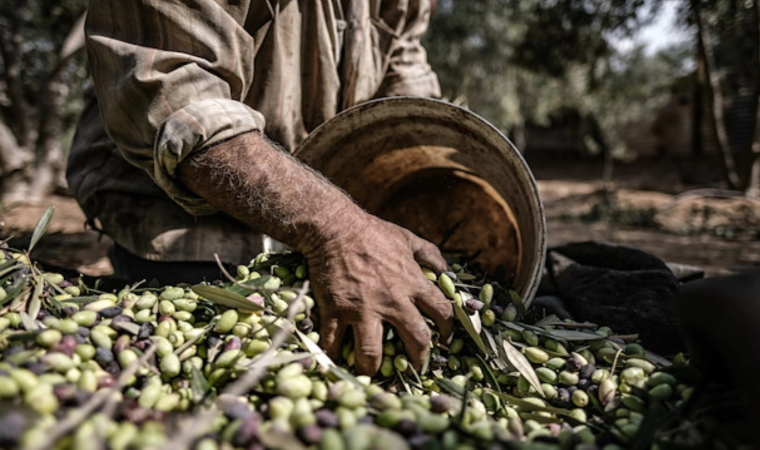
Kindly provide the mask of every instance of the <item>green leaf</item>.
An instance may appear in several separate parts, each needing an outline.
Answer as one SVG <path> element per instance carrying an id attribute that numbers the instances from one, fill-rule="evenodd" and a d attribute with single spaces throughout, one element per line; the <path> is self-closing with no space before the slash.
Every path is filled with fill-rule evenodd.
<path id="1" fill-rule="evenodd" d="M 305 353 L 294 353 L 296 354 L 274 356 L 265 360 L 263 359 L 258 359 L 246 364 L 239 362 L 237 365 L 238 368 L 247 369 L 260 365 L 263 367 L 279 366 L 302 360 L 308 357 Z"/>
<path id="2" fill-rule="evenodd" d="M 540 406 L 515 396 L 490 390 L 494 394 L 506 402 L 513 405 L 520 407 L 521 410 L 528 411 L 532 411 L 547 412 L 555 414 L 560 414 L 567 415 L 570 411 L 566 409 L 550 406 Z"/>
<path id="3" fill-rule="evenodd" d="M 652 363 L 657 365 L 661 367 L 668 367 L 672 365 L 672 363 L 666 359 L 656 354 L 649 351 L 645 351 L 645 359 Z"/>
<path id="4" fill-rule="evenodd" d="M 476 355 L 481 364 L 484 371 L 484 375 L 486 379 L 492 386 L 497 391 L 501 392 L 501 389 L 496 377 L 491 370 L 489 365 L 480 355 Z"/>
<path id="5" fill-rule="evenodd" d="M 193 366 L 192 368 L 190 384 L 191 390 L 192 390 L 194 403 L 197 403 L 201 401 L 209 391 L 211 387 L 205 376 L 203 374 L 197 367 Z"/>
<path id="6" fill-rule="evenodd" d="M 470 337 L 475 343 L 479 349 L 483 352 L 484 355 L 487 355 L 487 351 L 484 343 L 481 337 L 475 328 L 469 317 L 463 309 L 463 308 L 455 303 L 453 303 L 455 314 L 460 323 L 462 324 Z"/>
<path id="7" fill-rule="evenodd" d="M 217 287 L 201 284 L 192 286 L 191 290 L 202 297 L 216 304 L 228 307 L 249 311 L 260 311 L 264 310 L 261 306 L 253 302 L 238 294 Z"/>
<path id="8" fill-rule="evenodd" d="M 34 230 L 28 249 L 30 253 L 42 236 L 43 236 L 47 229 L 55 211 L 55 206 L 50 206 L 43 214 L 37 224 Z"/>
<path id="9" fill-rule="evenodd" d="M 17 332 L 8 336 L 8 342 L 31 342 L 36 340 L 37 332 Z"/>
<path id="10" fill-rule="evenodd" d="M 271 275 L 261 275 L 263 276 L 242 282 L 238 284 L 240 285 L 253 288 L 260 288 L 262 287 L 273 278 Z"/>
<path id="11" fill-rule="evenodd" d="M 543 397 L 545 395 L 541 387 L 540 382 L 532 366 L 525 356 L 506 339 L 502 336 L 501 342 L 504 354 L 509 363 L 525 377 L 533 388 Z"/>
<path id="12" fill-rule="evenodd" d="M 436 384 L 447 394 L 453 397 L 461 400 L 464 396 L 465 388 L 447 378 L 440 378 L 435 380 Z"/>
<path id="13" fill-rule="evenodd" d="M 99 296 L 79 296 L 81 297 L 76 297 L 67 299 L 66 302 L 74 303 L 80 305 L 85 305 L 95 301 L 98 300 Z"/>
<path id="14" fill-rule="evenodd" d="M 239 295 L 243 297 L 247 297 L 256 291 L 254 289 L 237 284 L 232 284 L 224 289 L 226 290 Z"/>
<path id="15" fill-rule="evenodd" d="M 509 292 L 510 297 L 517 310 L 521 318 L 526 318 L 528 314 L 527 307 L 520 295 L 515 291 L 510 289 Z"/>
<path id="16" fill-rule="evenodd" d="M 351 374 L 344 369 L 339 366 L 335 365 L 330 368 L 328 373 L 333 376 L 333 380 L 339 379 L 350 382 L 358 386 L 362 387 L 364 390 L 364 386 Z"/>
<path id="17" fill-rule="evenodd" d="M 328 355 L 324 353 L 322 349 L 302 332 L 300 330 L 296 330 L 297 336 L 301 339 L 302 345 L 316 360 L 319 365 L 325 370 L 329 370 L 336 365 Z"/>
<path id="18" fill-rule="evenodd" d="M 595 333 L 588 332 L 576 330 L 569 330 L 556 329 L 552 330 L 546 330 L 545 335 L 551 338 L 556 340 L 575 341 L 590 341 L 594 340 L 605 339 L 603 337 Z"/>
<path id="19" fill-rule="evenodd" d="M 537 326 L 541 326 L 542 327 L 548 324 L 557 323 L 555 322 L 560 322 L 559 318 L 555 315 L 551 314 L 543 318 L 534 324 Z"/>

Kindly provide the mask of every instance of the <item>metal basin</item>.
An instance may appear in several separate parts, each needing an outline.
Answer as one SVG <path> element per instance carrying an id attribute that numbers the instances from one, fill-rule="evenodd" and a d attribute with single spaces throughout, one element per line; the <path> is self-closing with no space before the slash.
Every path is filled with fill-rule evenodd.
<path id="1" fill-rule="evenodd" d="M 295 156 L 317 170 L 334 183 L 345 190 L 367 211 L 407 228 L 442 247 L 444 251 L 461 255 L 514 287 L 527 300 L 532 299 L 538 286 L 546 251 L 545 220 L 535 181 L 522 156 L 505 136 L 486 121 L 470 111 L 442 101 L 409 97 L 393 97 L 363 103 L 345 111 L 318 127 L 295 151 Z"/>

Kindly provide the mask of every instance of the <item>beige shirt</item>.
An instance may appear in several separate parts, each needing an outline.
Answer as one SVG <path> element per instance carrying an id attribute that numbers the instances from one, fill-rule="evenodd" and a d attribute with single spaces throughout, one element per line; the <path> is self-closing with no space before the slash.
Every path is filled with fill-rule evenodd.
<path id="1" fill-rule="evenodd" d="M 194 216 L 213 215 L 211 221 L 227 221 L 205 201 L 175 182 L 175 168 L 189 154 L 242 133 L 260 130 L 292 152 L 313 129 L 342 110 L 368 99 L 395 95 L 440 96 L 438 83 L 419 40 L 428 26 L 431 0 L 225 0 L 91 1 L 86 25 L 87 51 L 100 111 L 94 106 L 83 115 L 72 150 L 68 172 L 70 186 L 89 218 L 100 218 L 106 232 L 132 252 L 151 259 L 208 259 L 213 253 L 204 248 L 188 248 L 192 233 L 184 238 L 189 244 L 176 244 L 177 229 L 204 228 Z M 154 202 L 167 198 L 165 194 L 184 209 L 165 213 L 173 218 L 150 218 L 133 209 L 126 216 L 133 229 L 119 230 L 126 214 L 112 209 L 156 208 Z M 135 206 L 128 205 L 131 198 L 142 197 Z M 135 220 L 148 222 L 135 228 Z M 167 231 L 175 237 L 160 238 Z M 193 230 L 199 237 L 205 230 Z M 153 212 L 161 215 L 162 207 Z"/>

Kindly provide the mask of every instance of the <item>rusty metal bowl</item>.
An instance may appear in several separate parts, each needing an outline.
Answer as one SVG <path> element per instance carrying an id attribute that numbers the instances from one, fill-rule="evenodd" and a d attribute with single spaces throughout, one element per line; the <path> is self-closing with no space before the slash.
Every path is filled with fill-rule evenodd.
<path id="1" fill-rule="evenodd" d="M 539 283 L 546 250 L 545 218 L 535 181 L 521 154 L 499 130 L 472 112 L 443 101 L 410 97 L 393 97 L 366 102 L 345 111 L 318 127 L 294 152 L 297 157 L 347 192 L 367 211 L 404 227 L 441 246 L 444 251 L 461 255 L 513 286 L 528 302 L 534 295 Z"/>

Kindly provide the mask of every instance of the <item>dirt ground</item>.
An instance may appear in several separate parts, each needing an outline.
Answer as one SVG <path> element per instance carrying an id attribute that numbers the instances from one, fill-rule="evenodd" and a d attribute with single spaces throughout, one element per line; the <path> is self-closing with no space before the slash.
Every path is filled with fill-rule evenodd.
<path id="1" fill-rule="evenodd" d="M 712 190 L 692 190 L 676 195 L 664 189 L 656 190 L 630 188 L 630 183 L 619 183 L 623 188 L 605 191 L 601 182 L 584 180 L 582 176 L 566 179 L 545 179 L 557 174 L 536 171 L 546 215 L 549 247 L 571 242 L 594 240 L 614 243 L 647 251 L 666 261 L 703 267 L 708 276 L 725 275 L 752 268 L 760 268 L 760 203 L 734 197 L 724 191 Z M 0 239 L 12 238 L 10 244 L 17 247 L 26 246 L 37 221 L 47 207 L 54 204 L 57 208 L 47 233 L 34 250 L 33 257 L 44 263 L 76 270 L 83 274 L 102 277 L 113 272 L 107 257 L 107 250 L 111 242 L 107 237 L 85 227 L 85 218 L 74 199 L 60 196 L 52 196 L 39 205 L 17 205 L 0 209 Z"/>

